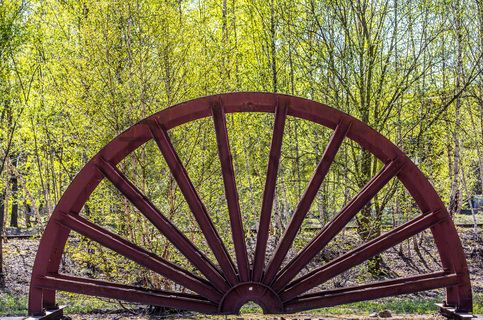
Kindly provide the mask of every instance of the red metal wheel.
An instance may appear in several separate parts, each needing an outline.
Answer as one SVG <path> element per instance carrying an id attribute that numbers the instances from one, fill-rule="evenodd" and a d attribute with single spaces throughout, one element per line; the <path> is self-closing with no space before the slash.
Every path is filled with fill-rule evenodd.
<path id="1" fill-rule="evenodd" d="M 118 136 L 89 161 L 67 189 L 52 215 L 41 240 L 32 274 L 28 309 L 31 315 L 41 314 L 43 310 L 55 308 L 55 292 L 59 290 L 208 313 L 236 314 L 246 301 L 255 301 L 268 313 L 292 312 L 438 288 L 447 288 L 447 304 L 461 311 L 472 311 L 471 287 L 464 253 L 454 225 L 442 202 L 427 179 L 402 151 L 381 135 L 357 119 L 320 103 L 291 96 L 267 93 L 233 93 L 201 98 L 174 106 L 157 113 L 133 126 Z M 236 112 L 262 112 L 275 114 L 275 120 L 255 252 L 252 266 L 249 262 L 224 114 Z M 311 121 L 334 130 L 331 139 L 295 212 L 269 263 L 265 264 L 267 242 L 285 122 L 287 115 Z M 209 116 L 213 117 L 232 232 L 236 262 L 232 260 L 167 135 L 167 131 L 184 123 Z M 377 157 L 385 166 L 317 235 L 310 243 L 282 268 L 283 263 L 320 186 L 344 138 L 351 139 Z M 121 160 L 150 139 L 154 139 L 166 161 L 216 259 L 216 264 L 211 261 L 150 202 L 127 178 L 116 166 Z M 301 277 L 295 277 L 344 227 L 393 177 L 397 177 L 412 196 L 422 212 L 420 216 L 372 240 Z M 197 269 L 203 277 L 195 275 L 164 259 L 79 216 L 80 211 L 100 181 L 107 178 Z M 60 274 L 59 264 L 71 229 L 190 290 L 191 294 L 152 290 Z M 425 229 L 431 229 L 444 269 L 439 272 L 314 293 L 306 292 Z"/>

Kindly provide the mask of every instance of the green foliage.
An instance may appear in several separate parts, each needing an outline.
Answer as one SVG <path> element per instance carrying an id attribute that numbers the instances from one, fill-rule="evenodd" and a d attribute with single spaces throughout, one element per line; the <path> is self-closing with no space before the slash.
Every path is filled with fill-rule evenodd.
<path id="1" fill-rule="evenodd" d="M 65 314 L 85 314 L 90 313 L 101 310 L 115 310 L 119 309 L 119 304 L 115 302 L 88 296 L 75 294 L 65 293 L 61 293 L 59 297 L 59 305 L 65 306 Z"/>
<path id="2" fill-rule="evenodd" d="M 350 113 L 373 126 L 403 148 L 431 179 L 445 201 L 449 201 L 454 149 L 452 133 L 459 132 L 462 178 L 458 177 L 460 202 L 481 189 L 478 169 L 482 148 L 479 97 L 480 75 L 477 39 L 471 35 L 478 31 L 477 4 L 469 4 L 465 11 L 463 37 L 465 96 L 454 95 L 458 73 L 453 66 L 457 42 L 454 21 L 446 16 L 452 6 L 445 1 L 417 6 L 371 1 L 367 8 L 350 7 L 350 2 L 291 2 L 279 0 L 270 2 L 227 2 L 225 10 L 218 1 L 170 2 L 142 1 L 135 2 L 85 1 L 81 3 L 69 1 L 7 2 L 1 6 L 6 24 L 2 29 L 5 60 L 1 88 L 8 91 L 8 110 L 4 105 L 2 115 L 2 151 L 5 158 L 20 157 L 17 172 L 23 176 L 22 197 L 40 212 L 41 223 L 45 220 L 71 180 L 88 159 L 117 134 L 143 118 L 172 104 L 204 95 L 228 91 L 278 91 L 318 100 Z M 295 120 L 289 120 L 280 181 L 286 190 L 280 201 L 281 210 L 293 210 L 329 137 L 330 131 Z M 259 146 L 244 138 L 258 140 L 257 129 L 270 136 L 271 117 L 260 118 L 251 128 L 245 128 L 244 116 L 234 116 L 229 127 L 241 189 L 252 187 L 250 197 L 259 201 L 260 194 L 253 190 L 262 186 L 269 139 L 259 140 Z M 340 195 L 359 188 L 381 167 L 374 158 L 362 162 L 366 156 L 356 145 L 348 144 L 340 153 L 328 181 L 335 181 L 342 175 L 342 183 L 327 183 L 314 208 L 316 217 L 336 210 L 348 199 Z M 211 125 L 209 120 L 200 132 L 195 126 L 183 133 L 181 128 L 171 133 L 182 158 L 191 158 L 193 181 L 203 181 L 202 162 L 217 164 L 213 141 L 206 140 Z M 384 195 L 377 196 L 374 205 L 377 212 L 397 204 L 404 213 L 411 206 L 401 186 L 393 186 L 396 190 L 390 202 L 383 201 Z M 153 165 L 142 179 L 154 179 L 163 161 L 150 163 L 157 151 L 151 146 L 144 151 L 144 158 L 126 164 L 125 170 L 135 170 L 134 165 Z M 219 192 L 219 181 L 214 179 L 206 191 L 200 191 L 208 199 Z M 455 99 L 462 105 L 458 123 L 453 123 Z M 14 131 L 12 149 L 7 149 L 9 133 Z M 186 148 L 201 139 L 205 141 L 193 150 Z M 3 185 L 13 169 L 1 176 Z M 156 185 L 154 190 L 162 197 L 162 186 Z M 340 194 L 334 199 L 327 199 L 328 194 Z M 352 13 L 348 16 L 342 16 L 342 9 Z M 248 166 L 252 172 L 241 171 Z M 198 158 L 201 153 L 210 158 Z"/>
<path id="3" fill-rule="evenodd" d="M 250 301 L 243 305 L 240 310 L 240 314 L 261 314 L 263 313 L 263 309 L 255 303 Z"/>
<path id="4" fill-rule="evenodd" d="M 0 314 L 5 316 L 12 315 L 23 315 L 27 313 L 27 298 L 24 296 L 15 295 L 7 293 L 0 293 Z"/>
<path id="5" fill-rule="evenodd" d="M 435 303 L 441 303 L 443 297 L 432 298 L 426 297 L 405 296 L 401 297 L 395 297 L 387 298 L 371 301 L 360 302 L 339 306 L 319 309 L 314 312 L 324 314 L 368 314 L 385 310 L 389 310 L 395 314 L 413 314 L 417 315 L 434 314 L 438 312 L 438 308 Z M 474 299 L 473 314 L 481 314 L 483 303 L 483 296 L 480 294 L 475 294 Z"/>
<path id="6" fill-rule="evenodd" d="M 65 312 L 71 314 L 76 314 L 89 313 L 98 310 L 115 310 L 120 307 L 117 303 L 83 295 L 79 295 L 66 293 L 60 293 L 58 303 L 62 306 L 66 306 Z M 5 316 L 25 315 L 27 312 L 27 296 L 7 293 L 2 293 L 0 296 L 0 315 Z"/>
<path id="7" fill-rule="evenodd" d="M 27 1 L 7 0 L 0 3 L 0 196 L 5 192 L 7 222 L 13 201 L 21 206 L 21 227 L 28 227 L 27 206 L 33 207 L 33 226 L 43 227 L 69 183 L 90 158 L 119 133 L 146 117 L 173 104 L 210 94 L 235 91 L 264 91 L 291 94 L 323 102 L 366 122 L 404 150 L 429 178 L 446 204 L 456 201 L 459 207 L 473 194 L 483 193 L 483 125 L 482 28 L 481 3 L 474 1 L 392 1 L 372 0 L 361 6 L 349 1 L 277 0 L 265 1 L 165 0 L 75 1 L 39 0 Z M 260 210 L 274 115 L 236 114 L 226 117 L 246 235 L 253 246 Z M 281 236 L 333 131 L 289 116 L 283 142 L 281 165 L 278 177 L 271 234 L 276 239 Z M 169 135 L 229 251 L 234 253 L 212 122 L 207 118 L 170 130 Z M 151 140 L 117 165 L 161 211 L 204 252 L 212 258 L 212 254 L 156 145 Z M 194 267 L 111 185 L 103 180 L 80 213 L 84 216 L 190 271 Z M 382 163 L 346 138 L 308 214 L 304 227 L 326 224 L 382 167 Z M 76 236 L 68 245 L 68 254 L 87 276 L 98 276 L 126 283 L 173 289 L 175 284 L 145 270 L 87 239 Z M 358 227 L 360 238 L 374 238 L 386 227 L 399 225 L 421 213 L 401 183 L 391 181 L 349 225 Z M 304 247 L 314 234 L 303 232 L 294 245 L 294 252 Z M 19 193 L 12 194 L 9 180 L 14 176 L 18 179 Z M 379 268 L 374 260 L 371 269 Z"/>
<path id="8" fill-rule="evenodd" d="M 442 302 L 442 297 L 433 298 L 406 296 L 404 297 L 385 298 L 375 301 L 370 301 L 354 303 L 340 306 L 318 309 L 312 312 L 316 314 L 333 315 L 364 314 L 368 314 L 385 310 L 389 310 L 394 314 L 416 314 L 421 315 L 437 313 L 438 309 L 435 304 Z M 69 314 L 82 314 L 92 312 L 98 310 L 116 310 L 120 308 L 117 303 L 81 295 L 62 293 L 59 298 L 59 303 L 66 306 L 65 312 Z M 2 294 L 0 302 L 0 314 L 5 315 L 22 315 L 26 313 L 27 298 L 9 294 Z M 474 297 L 474 314 L 483 314 L 483 295 L 477 292 Z M 241 310 L 242 314 L 262 313 L 260 307 L 254 303 L 251 302 L 244 305 Z"/>

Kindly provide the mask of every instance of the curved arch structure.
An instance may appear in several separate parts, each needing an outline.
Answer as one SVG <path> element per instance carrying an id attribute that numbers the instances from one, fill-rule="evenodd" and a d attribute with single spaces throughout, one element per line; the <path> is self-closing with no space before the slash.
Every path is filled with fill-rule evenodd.
<path id="1" fill-rule="evenodd" d="M 165 109 L 143 120 L 116 137 L 86 164 L 67 189 L 51 216 L 40 243 L 33 270 L 29 298 L 29 313 L 34 316 L 56 307 L 55 292 L 59 290 L 207 313 L 235 314 L 246 301 L 254 301 L 260 304 L 266 313 L 296 312 L 310 309 L 438 288 L 446 288 L 447 294 L 446 304 L 467 313 L 472 310 L 472 295 L 465 256 L 455 227 L 444 205 L 427 179 L 402 151 L 381 135 L 357 119 L 320 103 L 292 96 L 267 93 L 232 93 L 200 98 Z M 275 120 L 255 252 L 251 265 L 247 252 L 226 126 L 225 113 L 256 112 L 274 113 Z M 265 265 L 267 242 L 285 122 L 287 115 L 317 123 L 334 130 L 332 136 L 308 186 L 277 248 Z M 213 117 L 236 256 L 231 258 L 169 139 L 167 131 L 182 124 L 205 117 Z M 287 253 L 343 139 L 351 139 L 370 152 L 384 163 L 384 167 L 316 236 L 310 243 L 281 269 Z M 217 261 L 211 261 L 152 204 L 126 177 L 116 166 L 121 160 L 150 139 L 155 140 L 200 227 Z M 401 181 L 414 199 L 422 212 L 420 216 L 297 278 L 299 271 L 338 234 L 347 223 L 394 176 Z M 193 274 L 79 216 L 79 212 L 102 179 L 108 179 L 198 269 L 202 277 Z M 102 281 L 59 274 L 59 264 L 71 229 L 187 288 L 192 294 L 145 289 Z M 431 229 L 444 268 L 439 272 L 314 293 L 313 288 L 425 229 Z"/>

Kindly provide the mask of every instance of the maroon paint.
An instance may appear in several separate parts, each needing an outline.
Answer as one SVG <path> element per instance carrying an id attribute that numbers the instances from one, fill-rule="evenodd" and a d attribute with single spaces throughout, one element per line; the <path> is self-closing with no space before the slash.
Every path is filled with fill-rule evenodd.
<path id="1" fill-rule="evenodd" d="M 288 289 L 281 294 L 282 301 L 286 301 L 294 298 L 298 295 L 309 290 L 314 287 L 321 284 L 330 279 L 365 261 L 381 252 L 398 244 L 402 241 L 442 221 L 449 218 L 439 211 L 435 213 L 422 215 L 388 232 L 333 260 L 324 266 L 317 268 L 293 283 Z"/>
<path id="2" fill-rule="evenodd" d="M 339 292 L 328 293 L 322 292 L 317 296 L 313 296 L 309 298 L 302 297 L 286 304 L 285 308 L 287 312 L 298 312 L 314 308 L 327 307 L 343 304 L 369 300 L 385 297 L 412 293 L 425 290 L 429 290 L 444 287 L 450 287 L 456 285 L 460 282 L 459 276 L 455 274 L 448 274 L 437 276 L 431 274 L 425 277 L 418 277 L 414 280 L 410 278 L 404 278 L 398 279 L 389 283 L 380 283 L 369 286 L 353 287 L 352 290 L 346 290 Z"/>
<path id="3" fill-rule="evenodd" d="M 245 282 L 249 280 L 249 266 L 242 219 L 234 172 L 232 156 L 230 150 L 228 135 L 226 124 L 226 118 L 223 106 L 219 103 L 215 103 L 212 108 L 213 117 L 219 154 L 221 165 L 226 197 L 229 213 L 232 232 L 232 236 L 234 245 L 239 273 L 241 281 Z"/>
<path id="4" fill-rule="evenodd" d="M 265 261 L 266 247 L 268 239 L 270 223 L 278 171 L 281 153 L 282 142 L 285 124 L 285 121 L 288 109 L 287 104 L 281 103 L 277 98 L 277 103 L 275 111 L 275 119 L 272 137 L 271 147 L 270 151 L 265 185 L 260 219 L 258 229 L 256 246 L 254 259 L 252 280 L 257 282 L 261 280 Z"/>
<path id="5" fill-rule="evenodd" d="M 33 270 L 29 299 L 29 315 L 42 314 L 44 308 L 55 308 L 55 291 L 60 290 L 208 313 L 236 313 L 247 300 L 258 301 L 267 313 L 291 312 L 436 288 L 447 288 L 447 303 L 461 311 L 471 311 L 472 305 L 471 287 L 464 253 L 453 223 L 443 204 L 429 182 L 404 153 L 378 133 L 357 119 L 320 103 L 291 96 L 267 93 L 233 93 L 197 99 L 180 104 L 159 112 L 128 129 L 103 148 L 79 173 L 66 191 L 56 207 L 41 239 Z M 275 113 L 274 135 L 272 140 L 251 281 L 246 280 L 248 276 L 246 250 L 239 240 L 244 237 L 224 113 L 263 112 Z M 297 209 L 292 222 L 269 265 L 265 266 L 265 254 L 274 196 L 285 119 L 287 115 L 314 122 L 336 131 Z M 321 184 L 344 136 L 354 141 L 377 157 L 385 166 L 338 215 L 281 271 L 276 272 L 292 243 L 301 221 Z M 210 218 L 169 139 L 167 131 L 182 124 L 213 115 L 214 119 L 225 187 L 236 249 L 237 268 L 233 263 Z M 220 265 L 221 271 L 168 220 L 152 204 L 116 167 L 118 163 L 141 145 L 153 138 L 157 143 Z M 296 280 L 291 281 L 297 274 L 392 177 L 397 176 L 425 214 L 375 239 Z M 207 280 L 200 278 L 106 230 L 78 216 L 83 206 L 105 175 L 188 259 Z M 60 262 L 70 230 L 76 230 L 109 248 L 197 293 L 199 295 L 151 290 L 58 274 Z M 306 291 L 426 228 L 431 229 L 443 266 L 442 272 L 304 295 Z M 342 130 L 341 124 L 350 124 L 350 130 Z"/>
<path id="6" fill-rule="evenodd" d="M 269 284 L 273 281 L 295 238 L 306 215 L 309 210 L 316 195 L 327 173 L 342 142 L 346 135 L 351 124 L 343 123 L 339 123 L 332 136 L 330 141 L 325 150 L 323 155 L 303 196 L 296 209 L 294 214 L 269 263 L 265 274 L 263 280 L 264 283 Z"/>
<path id="7" fill-rule="evenodd" d="M 330 223 L 326 225 L 314 239 L 294 258 L 279 272 L 278 276 L 273 285 L 274 290 L 278 292 L 306 266 L 343 228 L 376 194 L 391 178 L 397 174 L 401 166 L 398 161 L 391 161 L 374 177 L 368 182 L 359 194 L 354 197 Z"/>
<path id="8" fill-rule="evenodd" d="M 219 307 L 219 312 L 223 314 L 238 314 L 242 306 L 247 302 L 252 301 L 258 304 L 263 310 L 265 314 L 279 313 L 284 308 L 279 296 L 269 287 L 259 282 L 243 282 L 230 289 L 223 297 Z"/>
<path id="9" fill-rule="evenodd" d="M 195 276 L 187 271 L 165 260 L 154 254 L 149 252 L 109 231 L 100 227 L 93 223 L 77 215 L 71 215 L 65 214 L 59 216 L 59 223 L 64 226 L 69 228 L 97 242 L 103 246 L 119 253 L 129 259 L 190 289 L 203 295 L 212 301 L 219 302 L 221 295 L 205 280 Z"/>
<path id="10" fill-rule="evenodd" d="M 78 281 L 72 279 L 66 279 L 54 276 L 45 276 L 39 278 L 37 282 L 38 287 L 51 289 L 96 296 L 152 305 L 191 310 L 206 313 L 217 313 L 217 305 L 211 302 L 198 299 L 194 299 L 186 297 L 162 294 L 157 292 L 134 288 L 134 287 L 128 289 L 120 286 L 111 286 L 104 284 L 99 284 L 98 282 Z"/>
<path id="11" fill-rule="evenodd" d="M 187 298 L 194 299 L 202 301 L 208 301 L 208 299 L 198 295 L 189 293 L 169 291 L 156 289 L 150 289 L 121 284 L 111 282 L 102 280 L 80 277 L 64 274 L 57 274 L 51 276 L 57 279 L 65 280 L 90 284 L 94 284 L 102 286 L 106 286 L 125 289 L 131 290 L 131 289 L 149 292 L 178 297 L 182 297 Z"/>
<path id="12" fill-rule="evenodd" d="M 370 283 L 362 285 L 352 286 L 332 289 L 320 291 L 315 293 L 304 294 L 293 300 L 291 302 L 299 301 L 302 299 L 317 297 L 325 296 L 329 294 L 340 294 L 340 293 L 370 288 L 382 287 L 394 284 L 398 284 L 407 281 L 411 281 L 424 279 L 436 277 L 445 276 L 449 273 L 442 271 L 426 274 L 422 274 L 415 276 L 397 278 Z"/>
<path id="13" fill-rule="evenodd" d="M 156 118 L 151 123 L 151 130 L 154 138 L 167 163 L 185 198 L 206 239 L 220 266 L 223 271 L 227 281 L 232 285 L 238 282 L 234 266 L 232 261 L 208 214 L 206 209 L 194 187 L 170 140 L 166 131 Z"/>
<path id="14" fill-rule="evenodd" d="M 220 291 L 226 289 L 226 283 L 222 277 L 204 254 L 197 249 L 186 236 L 181 233 L 167 218 L 163 216 L 149 200 L 113 165 L 101 158 L 100 157 L 97 166 L 104 176 L 109 179 L 118 190 L 137 207 L 139 211 L 151 221 L 166 238 L 198 268 Z"/>

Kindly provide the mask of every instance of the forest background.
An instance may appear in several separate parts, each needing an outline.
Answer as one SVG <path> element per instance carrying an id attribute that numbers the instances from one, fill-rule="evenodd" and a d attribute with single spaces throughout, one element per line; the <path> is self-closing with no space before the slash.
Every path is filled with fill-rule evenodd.
<path id="1" fill-rule="evenodd" d="M 308 0 L 200 0 L 36 1 L 0 0 L 0 234 L 17 229 L 42 229 L 63 192 L 83 165 L 115 136 L 143 118 L 174 104 L 202 96 L 232 91 L 260 91 L 290 94 L 321 102 L 353 115 L 386 136 L 408 154 L 430 180 L 454 217 L 458 216 L 483 189 L 483 1 L 479 0 L 361 0 L 356 1 Z M 251 239 L 256 231 L 274 115 L 228 115 L 228 126 L 247 237 Z M 280 236 L 305 188 L 330 136 L 331 131 L 296 119 L 289 119 L 284 142 L 271 235 L 275 240 Z M 220 228 L 229 226 L 212 123 L 207 119 L 172 130 L 170 135 L 206 205 Z M 121 169 L 185 232 L 192 232 L 195 243 L 206 248 L 181 194 L 154 144 L 148 143 L 119 164 Z M 311 209 L 305 225 L 324 225 L 381 167 L 381 162 L 351 142 L 345 142 Z M 103 182 L 81 213 L 97 222 L 179 264 L 186 264 L 170 243 L 165 241 L 112 186 Z M 418 214 L 402 185 L 395 182 L 385 188 L 353 221 L 360 242 L 379 235 L 385 227 L 397 225 Z M 142 271 L 81 237 L 69 250 L 72 257 L 86 269 L 82 272 L 115 276 L 120 265 L 131 270 L 128 282 L 167 288 L 174 286 L 166 280 Z M 367 267 L 373 277 L 385 276 L 383 260 L 377 258 Z M 482 237 L 476 224 L 482 213 L 471 210 L 461 219 L 474 224 L 474 237 Z"/>

